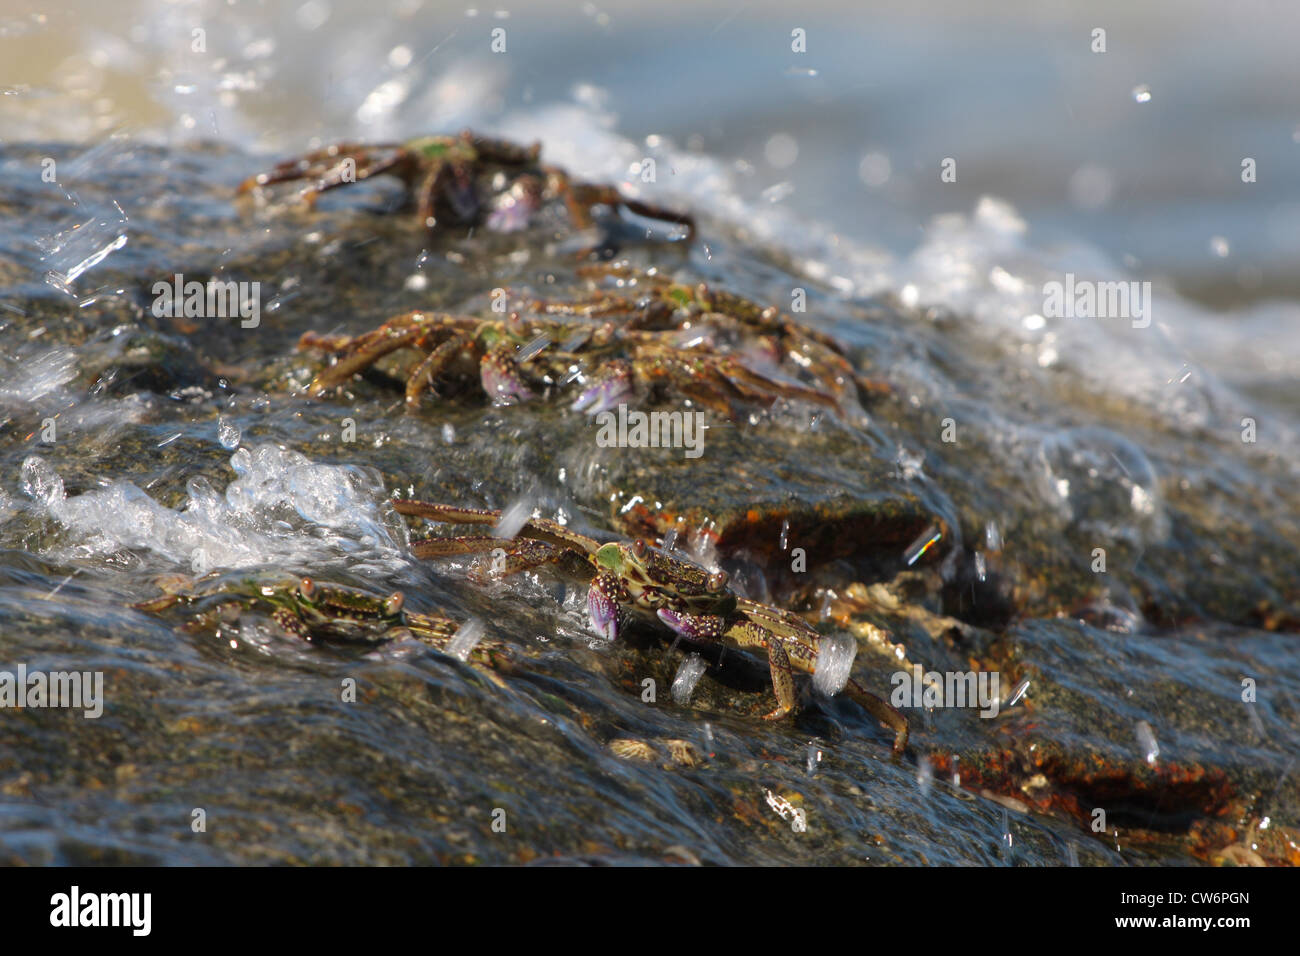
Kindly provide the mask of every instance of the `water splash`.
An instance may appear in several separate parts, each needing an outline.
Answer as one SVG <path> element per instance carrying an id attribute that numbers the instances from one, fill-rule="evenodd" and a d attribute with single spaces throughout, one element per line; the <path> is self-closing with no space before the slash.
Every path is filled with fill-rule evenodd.
<path id="1" fill-rule="evenodd" d="M 315 464 L 299 453 L 266 443 L 252 450 L 241 448 L 230 459 L 237 476 L 220 494 L 205 477 L 196 476 L 187 483 L 187 498 L 177 510 L 164 507 L 131 482 L 116 480 L 104 488 L 66 498 L 62 480 L 50 464 L 38 456 L 30 456 L 22 465 L 23 489 L 39 507 L 77 536 L 76 554 L 104 557 L 124 548 L 148 550 L 170 561 L 203 571 L 273 564 L 309 568 L 346 555 L 353 569 L 370 567 L 392 573 L 404 565 L 400 542 L 380 517 L 383 485 L 371 469 Z"/>
<path id="2" fill-rule="evenodd" d="M 805 747 L 806 759 L 806 771 L 809 776 L 815 775 L 824 755 L 822 749 L 814 743 L 810 743 Z"/>
<path id="3" fill-rule="evenodd" d="M 833 696 L 841 691 L 847 683 L 857 651 L 857 643 L 851 636 L 843 634 L 824 635 L 820 641 L 819 650 L 813 677 L 813 684 L 817 691 L 828 696 Z"/>
<path id="4" fill-rule="evenodd" d="M 459 627 L 448 644 L 446 650 L 448 654 L 464 662 L 468 660 L 471 653 L 484 636 L 486 629 L 482 622 L 475 618 L 471 618 Z"/>
<path id="5" fill-rule="evenodd" d="M 238 448 L 241 440 L 241 431 L 238 425 L 222 416 L 218 421 L 217 434 L 218 440 L 222 447 L 232 451 Z"/>
<path id="6" fill-rule="evenodd" d="M 698 653 L 692 653 L 682 662 L 677 671 L 671 686 L 671 694 L 674 701 L 680 705 L 688 704 L 696 686 L 707 669 L 707 663 Z"/>
<path id="7" fill-rule="evenodd" d="M 1154 766 L 1160 754 L 1160 749 L 1154 732 L 1148 721 L 1142 720 L 1136 724 L 1135 733 L 1145 759 L 1148 764 Z"/>
<path id="8" fill-rule="evenodd" d="M 529 499 L 519 499 L 502 511 L 500 518 L 492 530 L 492 534 L 496 537 L 514 539 L 532 517 L 534 510 L 534 504 Z"/>

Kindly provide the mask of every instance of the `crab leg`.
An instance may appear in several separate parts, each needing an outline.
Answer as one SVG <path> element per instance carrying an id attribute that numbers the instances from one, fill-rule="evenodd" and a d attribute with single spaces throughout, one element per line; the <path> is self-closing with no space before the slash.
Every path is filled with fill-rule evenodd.
<path id="1" fill-rule="evenodd" d="M 394 499 L 392 503 L 397 513 L 449 524 L 497 525 L 503 512 L 495 509 L 478 509 L 433 503 L 410 499 Z M 525 523 L 518 534 L 560 546 L 579 550 L 586 554 L 594 553 L 599 547 L 599 542 L 548 519 L 530 518 Z"/>
<path id="2" fill-rule="evenodd" d="M 690 639 L 706 641 L 727 640 L 739 648 L 764 650 L 767 654 L 773 689 L 777 698 L 777 708 L 766 715 L 765 719 L 774 720 L 786 716 L 796 706 L 792 667 L 790 657 L 781 639 L 770 630 L 754 622 L 744 619 L 729 627 L 725 618 L 715 615 L 698 615 L 683 611 L 662 608 L 656 613 L 660 620 L 676 632 Z"/>
<path id="3" fill-rule="evenodd" d="M 906 749 L 909 736 L 909 725 L 906 717 L 890 704 L 868 691 L 850 677 L 845 689 L 851 698 L 878 720 L 895 731 L 895 740 L 893 746 L 894 754 L 901 755 Z"/>
<path id="4" fill-rule="evenodd" d="M 255 188 L 309 178 L 314 175 L 322 178 L 327 173 L 334 174 L 310 191 L 318 193 L 348 183 L 342 177 L 340 168 L 345 159 L 361 160 L 357 164 L 356 177 L 358 181 L 387 172 L 409 159 L 404 149 L 396 144 L 378 144 L 343 143 L 310 152 L 298 158 L 280 162 L 269 172 L 255 175 L 244 180 L 238 188 L 238 194 L 244 194 Z M 384 160 L 372 161 L 368 155 L 382 150 L 393 150 L 394 155 Z"/>
<path id="5" fill-rule="evenodd" d="M 420 363 L 408 378 L 405 391 L 405 401 L 408 408 L 413 408 L 417 405 L 422 394 L 429 388 L 458 352 L 471 343 L 471 337 L 465 334 L 457 334 L 446 340 L 430 352 Z"/>
<path id="6" fill-rule="evenodd" d="M 774 692 L 777 699 L 777 708 L 765 715 L 764 719 L 775 720 L 784 717 L 794 709 L 796 701 L 793 674 L 790 658 L 780 638 L 765 628 L 747 621 L 728 629 L 725 636 L 742 648 L 752 648 L 765 650 L 768 656 L 770 673 Z"/>
<path id="7" fill-rule="evenodd" d="M 766 719 L 777 719 L 789 713 L 794 707 L 793 666 L 812 673 L 816 665 L 818 648 L 811 638 L 817 635 L 800 620 L 785 612 L 742 599 L 739 608 L 746 618 L 729 628 L 722 617 L 697 615 L 665 609 L 658 610 L 658 617 L 673 630 L 689 638 L 710 640 L 727 639 L 740 647 L 766 650 L 778 708 L 766 715 Z M 893 754 L 900 755 L 905 751 L 909 735 L 909 726 L 905 716 L 851 679 L 845 684 L 849 696 L 878 720 L 895 731 Z M 792 633 L 781 634 L 784 629 Z"/>
<path id="8" fill-rule="evenodd" d="M 397 170 L 395 174 L 404 179 L 410 175 L 406 168 L 411 161 L 403 149 L 386 160 L 374 162 L 367 160 L 363 163 L 357 163 L 349 179 L 342 161 L 327 169 L 314 184 L 305 190 L 303 196 L 309 207 L 314 207 L 321 194 L 327 191 L 356 182 Z M 351 158 L 355 160 L 357 156 L 350 156 L 343 159 Z"/>
<path id="9" fill-rule="evenodd" d="M 725 358 L 717 361 L 718 373 L 733 384 L 741 395 L 752 400 L 759 400 L 765 397 L 764 392 L 776 394 L 786 398 L 801 399 L 820 404 L 834 409 L 838 409 L 838 404 L 832 396 L 805 386 L 782 383 L 750 370 L 738 362 Z"/>
<path id="10" fill-rule="evenodd" d="M 455 555 L 488 553 L 500 549 L 505 553 L 505 563 L 500 573 L 507 576 L 522 572 L 556 560 L 560 548 L 548 542 L 529 538 L 507 539 L 488 536 L 456 536 L 452 537 L 431 537 L 414 540 L 411 545 L 412 554 L 422 559 Z"/>
<path id="11" fill-rule="evenodd" d="M 308 386 L 308 393 L 314 396 L 321 394 L 329 388 L 340 385 L 367 368 L 384 355 L 412 345 L 424 334 L 424 330 L 417 328 L 408 328 L 399 333 L 391 331 L 372 344 L 338 360 L 335 364 L 319 373 Z M 310 332 L 305 333 L 299 344 L 300 348 L 310 348 L 315 344 Z"/>
<path id="12" fill-rule="evenodd" d="M 557 170 L 551 170 L 553 182 L 557 183 L 558 190 L 564 198 L 575 227 L 580 230 L 589 228 L 594 224 L 589 210 L 598 205 L 605 205 L 614 209 L 625 208 L 638 215 L 661 222 L 667 222 L 684 227 L 686 233 L 682 238 L 690 242 L 696 235 L 696 225 L 692 216 L 624 197 L 614 186 L 571 182 L 568 177 Z"/>
<path id="13" fill-rule="evenodd" d="M 343 384 L 356 374 L 363 371 L 384 355 L 409 347 L 416 347 L 422 337 L 442 327 L 455 325 L 460 321 L 453 315 L 412 311 L 390 319 L 378 329 L 350 341 L 345 347 L 354 351 L 341 357 L 336 363 L 318 374 L 309 386 L 309 394 L 318 395 L 329 388 Z M 318 338 L 309 331 L 299 340 L 299 348 L 318 348 L 335 340 Z"/>
<path id="14" fill-rule="evenodd" d="M 477 211 L 477 200 L 473 198 L 472 184 L 466 171 L 449 163 L 436 163 L 426 175 L 418 188 L 417 220 L 431 232 L 437 227 L 440 207 L 445 206 L 462 221 L 470 221 Z M 450 194 L 448 179 L 453 180 L 462 195 L 475 203 L 474 208 L 456 210 L 447 199 Z"/>

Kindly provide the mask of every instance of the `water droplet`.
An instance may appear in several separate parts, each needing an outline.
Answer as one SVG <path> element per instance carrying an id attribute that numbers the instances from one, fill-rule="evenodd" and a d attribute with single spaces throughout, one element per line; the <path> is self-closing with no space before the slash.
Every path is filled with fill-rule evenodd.
<path id="1" fill-rule="evenodd" d="M 324 0 L 309 0 L 295 11 L 295 18 L 299 26 L 306 31 L 313 31 L 324 25 L 329 20 L 331 13 L 330 4 Z"/>
<path id="2" fill-rule="evenodd" d="M 785 181 L 766 188 L 761 194 L 761 198 L 770 203 L 775 204 L 786 198 L 794 192 L 795 188 L 792 183 Z"/>
<path id="3" fill-rule="evenodd" d="M 1093 165 L 1086 165 L 1081 167 L 1072 175 L 1068 185 L 1068 191 L 1072 202 L 1077 206 L 1084 209 L 1098 209 L 1106 206 L 1114 195 L 1114 177 L 1108 169 Z"/>
<path id="4" fill-rule="evenodd" d="M 707 663 L 698 653 L 691 653 L 680 665 L 671 686 L 671 695 L 676 704 L 683 705 L 689 703 L 692 694 L 700 679 L 707 669 Z"/>
<path id="5" fill-rule="evenodd" d="M 809 776 L 814 774 L 823 757 L 823 752 L 817 745 L 810 743 L 805 747 L 806 755 L 806 769 Z"/>
<path id="6" fill-rule="evenodd" d="M 65 498 L 64 483 L 53 467 L 43 458 L 33 455 L 24 460 L 21 467 L 21 482 L 24 492 L 48 508 L 53 508 Z"/>
<path id="7" fill-rule="evenodd" d="M 985 535 L 986 549 L 992 552 L 1000 552 L 1003 547 L 1003 543 L 1001 534 L 996 522 L 992 521 L 986 522 Z"/>
<path id="8" fill-rule="evenodd" d="M 241 431 L 239 427 L 225 417 L 220 417 L 218 421 L 217 436 L 222 447 L 228 450 L 233 450 L 239 447 L 241 438 Z"/>
<path id="9" fill-rule="evenodd" d="M 1153 729 L 1147 721 L 1143 720 L 1138 722 L 1135 728 L 1137 739 L 1148 764 L 1154 766 L 1159 756 L 1160 750 Z"/>
<path id="10" fill-rule="evenodd" d="M 1026 678 L 1018 683 L 1011 697 L 1005 706 L 1009 707 L 1013 706 L 1026 694 L 1031 683 L 1030 679 Z"/>
<path id="11" fill-rule="evenodd" d="M 914 480 L 923 474 L 924 453 L 914 453 L 900 446 L 895 458 L 899 477 L 906 481 Z"/>
<path id="12" fill-rule="evenodd" d="M 857 649 L 856 640 L 851 636 L 842 634 L 824 635 L 820 641 L 818 654 L 814 669 L 813 684 L 817 691 L 828 696 L 832 696 L 840 692 L 848 681 Z"/>
<path id="13" fill-rule="evenodd" d="M 905 561 L 909 567 L 913 565 L 932 547 L 942 539 L 942 533 L 936 526 L 931 525 L 909 545 L 905 553 Z"/>
<path id="14" fill-rule="evenodd" d="M 770 137 L 764 145 L 764 154 L 769 164 L 777 168 L 785 168 L 793 165 L 797 159 L 799 151 L 798 143 L 793 137 L 783 133 L 777 133 Z"/>
<path id="15" fill-rule="evenodd" d="M 877 188 L 885 185 L 890 179 L 892 175 L 892 166 L 888 156 L 879 152 L 868 152 L 860 162 L 858 170 L 860 179 L 867 187 Z"/>
<path id="16" fill-rule="evenodd" d="M 1142 84 L 1133 88 L 1132 92 L 1132 96 L 1135 102 L 1142 104 L 1150 102 L 1152 98 L 1152 94 L 1150 88 L 1147 84 Z"/>
<path id="17" fill-rule="evenodd" d="M 462 625 L 455 633 L 445 649 L 448 654 L 462 661 L 466 661 L 485 633 L 485 628 L 481 621 L 471 618 Z"/>
<path id="18" fill-rule="evenodd" d="M 455 427 L 450 423 L 444 423 L 442 427 L 442 438 L 445 444 L 449 445 L 454 444 L 456 437 Z"/>
<path id="19" fill-rule="evenodd" d="M 790 526 L 788 519 L 783 520 L 779 542 L 781 551 L 786 551 L 788 547 L 789 532 Z"/>
<path id="20" fill-rule="evenodd" d="M 521 499 L 516 501 L 503 511 L 492 532 L 495 537 L 510 539 L 515 538 L 532 516 L 534 509 L 532 502 L 526 499 Z"/>
<path id="21" fill-rule="evenodd" d="M 1210 239 L 1210 249 L 1213 254 L 1220 258 L 1224 258 L 1228 256 L 1230 252 L 1230 245 L 1227 239 L 1221 236 L 1215 236 Z"/>
<path id="22" fill-rule="evenodd" d="M 387 61 L 390 66 L 395 69 L 403 69 L 410 65 L 412 58 L 412 52 L 409 46 L 402 44 L 391 49 L 388 54 Z"/>
<path id="23" fill-rule="evenodd" d="M 519 348 L 516 355 L 516 362 L 522 364 L 535 356 L 548 347 L 551 343 L 551 339 L 549 335 L 545 333 L 541 333 L 529 342 Z"/>
<path id="24" fill-rule="evenodd" d="M 1266 737 L 1265 729 L 1254 705 L 1248 705 L 1247 708 L 1248 717 L 1253 729 L 1261 740 Z"/>

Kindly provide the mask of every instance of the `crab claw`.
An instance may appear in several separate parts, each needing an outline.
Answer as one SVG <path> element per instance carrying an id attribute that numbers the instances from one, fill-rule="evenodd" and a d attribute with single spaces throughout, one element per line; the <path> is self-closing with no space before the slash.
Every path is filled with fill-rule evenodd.
<path id="1" fill-rule="evenodd" d="M 726 619 L 719 616 L 703 614 L 692 614 L 688 612 L 680 612 L 664 607 L 657 610 L 659 620 L 681 636 L 698 641 L 710 641 L 719 639 L 727 629 Z"/>
<path id="2" fill-rule="evenodd" d="M 630 366 L 622 362 L 613 362 L 609 371 L 590 383 L 579 395 L 570 408 L 575 411 L 585 410 L 589 415 L 594 415 L 617 408 L 632 392 L 632 375 Z"/>
<path id="3" fill-rule="evenodd" d="M 699 637 L 699 632 L 693 619 L 686 615 L 674 611 L 668 608 L 660 608 L 657 612 L 657 618 L 675 632 L 686 637 Z"/>
<path id="4" fill-rule="evenodd" d="M 481 386 L 495 404 L 502 405 L 529 400 L 535 397 L 518 373 L 512 358 L 493 350 L 485 355 L 480 366 Z"/>
<path id="5" fill-rule="evenodd" d="M 486 226 L 490 231 L 504 233 L 519 231 L 527 228 L 530 222 L 532 210 L 512 197 L 506 197 L 503 201 L 497 204 L 486 220 Z"/>
<path id="6" fill-rule="evenodd" d="M 534 177 L 529 177 L 518 183 L 507 193 L 499 197 L 495 202 L 486 220 L 486 226 L 489 230 L 497 232 L 512 232 L 526 229 L 540 206 L 541 188 Z"/>
<path id="7" fill-rule="evenodd" d="M 594 583 L 589 589 L 587 599 L 590 622 L 594 631 L 607 641 L 615 641 L 617 634 L 618 604 Z"/>

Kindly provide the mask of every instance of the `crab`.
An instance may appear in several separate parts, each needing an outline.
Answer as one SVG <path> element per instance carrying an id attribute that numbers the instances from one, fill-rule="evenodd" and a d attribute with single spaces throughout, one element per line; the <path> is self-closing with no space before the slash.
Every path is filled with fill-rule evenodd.
<path id="1" fill-rule="evenodd" d="M 445 652 L 459 627 L 455 621 L 439 615 L 423 614 L 405 610 L 405 597 L 399 590 L 383 596 L 350 586 L 318 582 L 309 577 L 251 577 L 232 581 L 214 573 L 192 583 L 186 578 L 168 578 L 160 582 L 164 595 L 131 605 L 135 609 L 157 614 L 180 604 L 197 607 L 198 613 L 183 628 L 188 631 L 202 631 L 237 618 L 243 609 L 270 609 L 269 615 L 288 635 L 312 642 L 319 640 L 356 644 L 375 645 L 394 640 L 414 638 Z M 503 646 L 491 641 L 477 642 L 469 658 L 471 663 L 497 668 L 508 661 Z"/>
<path id="2" fill-rule="evenodd" d="M 417 557 L 426 558 L 494 552 L 496 571 L 505 576 L 549 564 L 592 577 L 586 601 L 592 630 L 609 640 L 615 640 L 621 628 L 634 617 L 664 624 L 679 636 L 698 644 L 719 644 L 766 652 L 777 705 L 764 719 L 779 720 L 794 711 L 796 702 L 794 670 L 815 674 L 821 655 L 821 635 L 798 615 L 739 596 L 729 586 L 725 571 L 710 571 L 652 546 L 641 539 L 603 543 L 553 521 L 530 517 L 512 539 L 493 535 L 435 536 L 414 540 L 410 548 Z M 392 503 L 398 513 L 442 523 L 470 525 L 498 525 L 503 517 L 499 510 L 469 508 L 399 498 Z M 903 714 L 849 677 L 844 689 L 847 695 L 894 732 L 893 753 L 900 756 L 906 748 L 910 728 Z"/>
<path id="3" fill-rule="evenodd" d="M 858 390 L 877 393 L 884 387 L 857 376 L 838 344 L 823 334 L 737 296 L 713 291 L 705 285 L 687 286 L 647 272 L 643 290 L 630 295 L 599 292 L 574 302 L 533 301 L 526 317 L 519 312 L 490 318 L 418 311 L 397 315 L 372 331 L 355 337 L 304 333 L 298 347 L 333 353 L 336 362 L 316 375 L 307 390 L 314 396 L 343 384 L 390 353 L 410 348 L 423 356 L 406 376 L 406 407 L 413 410 L 434 384 L 452 387 L 453 372 L 467 362 L 477 369 L 482 390 L 498 405 L 528 400 L 539 392 L 578 383 L 573 408 L 595 416 L 633 398 L 685 397 L 729 420 L 738 420 L 742 403 L 769 406 L 779 399 L 799 399 L 836 411 L 851 407 Z M 593 276 L 619 273 L 597 268 L 580 271 Z"/>
<path id="4" fill-rule="evenodd" d="M 272 170 L 245 179 L 237 189 L 241 195 L 258 188 L 291 181 L 311 181 L 301 196 L 312 207 L 322 193 L 384 174 L 399 178 L 415 202 L 417 220 L 431 232 L 447 224 L 475 225 L 483 222 L 491 231 L 508 232 L 526 228 L 546 200 L 562 198 L 575 228 L 583 231 L 593 225 L 592 210 L 599 206 L 626 210 L 648 219 L 675 224 L 688 242 L 696 235 L 693 217 L 625 197 L 614 186 L 573 182 L 562 169 L 540 164 L 540 144 L 525 146 L 505 140 L 479 136 L 467 130 L 456 136 L 439 135 L 416 138 L 403 143 L 367 144 L 348 142 L 335 144 L 277 164 Z"/>
<path id="5" fill-rule="evenodd" d="M 724 346 L 728 354 L 742 359 L 769 380 L 776 374 L 793 387 L 788 397 L 802 397 L 842 411 L 858 395 L 869 399 L 890 393 L 889 385 L 858 375 L 836 338 L 780 312 L 775 306 L 766 306 L 706 283 L 686 284 L 654 270 L 637 270 L 624 263 L 600 263 L 578 267 L 579 275 L 598 282 L 613 279 L 615 288 L 598 288 L 578 300 L 537 300 L 531 310 L 544 315 L 582 316 L 591 319 L 627 315 L 629 323 L 638 328 L 671 329 L 690 342 L 700 343 L 715 351 Z"/>

